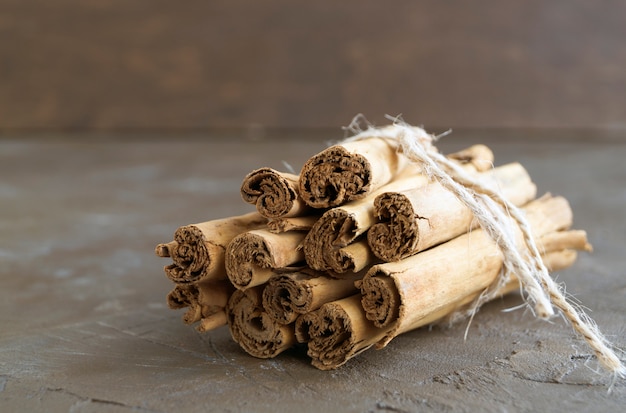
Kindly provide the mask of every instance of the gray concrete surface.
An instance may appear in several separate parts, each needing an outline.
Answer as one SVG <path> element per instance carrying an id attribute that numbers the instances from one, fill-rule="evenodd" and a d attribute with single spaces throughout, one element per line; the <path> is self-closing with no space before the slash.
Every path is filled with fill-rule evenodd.
<path id="1" fill-rule="evenodd" d="M 520 296 L 511 296 L 485 306 L 470 325 L 467 341 L 463 340 L 465 325 L 450 329 L 420 329 L 396 338 L 385 350 L 369 350 L 336 371 L 324 372 L 311 367 L 304 351 L 299 347 L 270 360 L 253 359 L 231 340 L 226 328 L 202 335 L 180 321 L 182 313 L 166 308 L 165 296 L 172 286 L 162 273 L 163 260 L 153 256 L 154 244 L 169 240 L 179 225 L 242 213 L 251 209 L 239 199 L 238 189 L 242 177 L 255 167 L 268 166 L 284 170 L 283 159 L 299 170 L 304 160 L 324 147 L 321 139 L 228 139 L 220 136 L 178 137 L 101 137 L 90 140 L 59 136 L 41 140 L 5 136 L 0 142 L 0 412 L 94 412 L 223 412 L 330 411 L 353 412 L 473 411 L 503 412 L 622 411 L 626 403 L 626 387 L 622 381 L 608 394 L 609 377 L 601 372 L 587 347 L 559 317 L 549 323 L 534 319 L 527 310 L 501 311 L 521 304 Z M 497 165 L 516 159 L 525 165 L 541 190 L 567 196 L 575 213 L 575 227 L 587 230 L 595 252 L 581 255 L 575 266 L 559 273 L 557 278 L 567 283 L 567 291 L 585 305 L 606 335 L 620 347 L 626 347 L 626 256 L 624 250 L 626 238 L 626 147 L 623 139 L 597 139 L 597 134 L 581 132 L 560 134 L 533 131 L 510 134 L 458 132 L 440 142 L 444 152 L 483 141 L 495 150 Z"/>

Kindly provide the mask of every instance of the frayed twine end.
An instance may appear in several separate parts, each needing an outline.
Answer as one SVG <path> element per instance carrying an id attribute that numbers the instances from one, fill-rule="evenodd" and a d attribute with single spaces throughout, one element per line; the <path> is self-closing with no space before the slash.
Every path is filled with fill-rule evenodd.
<path id="1" fill-rule="evenodd" d="M 376 137 L 397 142 L 398 149 L 413 162 L 419 164 L 430 179 L 435 180 L 450 191 L 473 212 L 480 225 L 496 243 L 504 255 L 503 271 L 490 287 L 482 293 L 469 310 L 453 314 L 450 319 L 472 318 L 483 304 L 496 296 L 498 288 L 509 279 L 510 274 L 516 274 L 527 294 L 526 301 L 537 318 L 549 319 L 555 315 L 553 306 L 557 307 L 573 327 L 576 332 L 582 336 L 595 353 L 600 364 L 613 374 L 615 381 L 626 378 L 626 368 L 616 354 L 612 346 L 601 333 L 594 322 L 579 308 L 575 308 L 566 298 L 560 286 L 553 281 L 544 265 L 530 228 L 521 210 L 497 193 L 485 187 L 451 160 L 440 154 L 433 143 L 450 132 L 436 136 L 429 134 L 422 128 L 409 125 L 399 116 L 394 117 L 386 116 L 393 123 L 389 126 L 378 128 L 369 123 L 363 115 L 359 113 L 344 130 L 353 136 L 345 138 L 344 142 Z M 520 251 L 511 236 L 511 218 L 519 227 L 524 237 L 526 251 Z"/>

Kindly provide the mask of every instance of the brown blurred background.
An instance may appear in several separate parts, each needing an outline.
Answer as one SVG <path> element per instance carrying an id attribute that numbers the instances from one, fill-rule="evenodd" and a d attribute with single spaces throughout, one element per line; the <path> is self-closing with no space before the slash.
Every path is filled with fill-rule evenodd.
<path id="1" fill-rule="evenodd" d="M 286 128 L 337 127 L 344 125 L 359 111 L 376 123 L 384 123 L 383 114 L 402 115 L 408 122 L 434 128 L 626 128 L 626 1 L 544 0 L 520 1 L 330 1 L 300 2 L 284 0 L 251 1 L 91 0 L 0 1 L 0 132 L 11 133 L 22 131 L 157 130 L 200 130 L 214 128 Z"/>

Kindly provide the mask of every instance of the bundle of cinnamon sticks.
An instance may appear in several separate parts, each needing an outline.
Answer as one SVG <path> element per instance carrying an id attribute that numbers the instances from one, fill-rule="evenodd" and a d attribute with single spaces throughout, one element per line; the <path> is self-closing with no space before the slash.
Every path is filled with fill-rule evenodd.
<path id="1" fill-rule="evenodd" d="M 182 226 L 175 231 L 173 240 L 156 246 L 157 256 L 172 258 L 164 271 L 174 285 L 166 300 L 171 309 L 187 308 L 182 320 L 204 332 L 227 325 L 234 340 L 251 356 L 271 358 L 300 343 L 305 346 L 315 368 L 334 369 L 370 347 L 384 348 L 395 336 L 426 325 L 462 318 L 488 289 L 494 297 L 519 289 L 514 267 L 506 278 L 504 253 L 488 231 L 481 227 L 475 213 L 422 165 L 407 158 L 395 140 L 374 136 L 334 145 L 311 157 L 303 166 L 299 175 L 262 168 L 253 171 L 244 178 L 240 189 L 243 200 L 257 207 L 254 213 Z M 542 263 L 552 272 L 572 266 L 579 250 L 591 251 L 585 232 L 571 229 L 573 217 L 567 199 L 549 194 L 537 197 L 537 189 L 524 167 L 517 162 L 495 167 L 492 151 L 480 144 L 446 156 L 472 183 L 497 194 L 521 210 L 532 230 L 532 238 L 540 250 Z M 511 221 L 509 237 L 522 253 L 526 241 L 516 221 Z"/>

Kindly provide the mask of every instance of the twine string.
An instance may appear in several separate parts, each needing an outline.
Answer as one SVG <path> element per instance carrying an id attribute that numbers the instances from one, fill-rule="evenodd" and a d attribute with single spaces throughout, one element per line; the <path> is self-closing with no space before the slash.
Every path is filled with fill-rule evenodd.
<path id="1" fill-rule="evenodd" d="M 577 333 L 581 335 L 594 352 L 600 364 L 614 375 L 614 379 L 626 377 L 626 369 L 608 341 L 602 334 L 595 323 L 581 308 L 577 308 L 567 300 L 563 287 L 551 278 L 532 235 L 532 230 L 521 209 L 511 203 L 498 192 L 487 187 L 462 169 L 457 163 L 439 153 L 434 144 L 438 137 L 429 134 L 422 128 L 409 125 L 399 118 L 388 118 L 394 122 L 387 127 L 377 128 L 369 124 L 362 115 L 357 115 L 345 130 L 354 136 L 346 138 L 344 142 L 355 141 L 370 138 L 380 138 L 393 142 L 410 161 L 420 165 L 423 172 L 432 180 L 436 181 L 451 192 L 465 205 L 471 210 L 481 227 L 497 245 L 503 255 L 503 267 L 498 277 L 472 304 L 468 309 L 459 311 L 451 315 L 450 321 L 472 318 L 483 304 L 497 297 L 499 288 L 506 284 L 512 274 L 517 276 L 526 295 L 526 302 L 537 317 L 547 320 L 554 315 L 553 305 L 559 309 Z M 516 226 L 521 231 L 524 245 L 520 248 L 516 242 Z"/>

